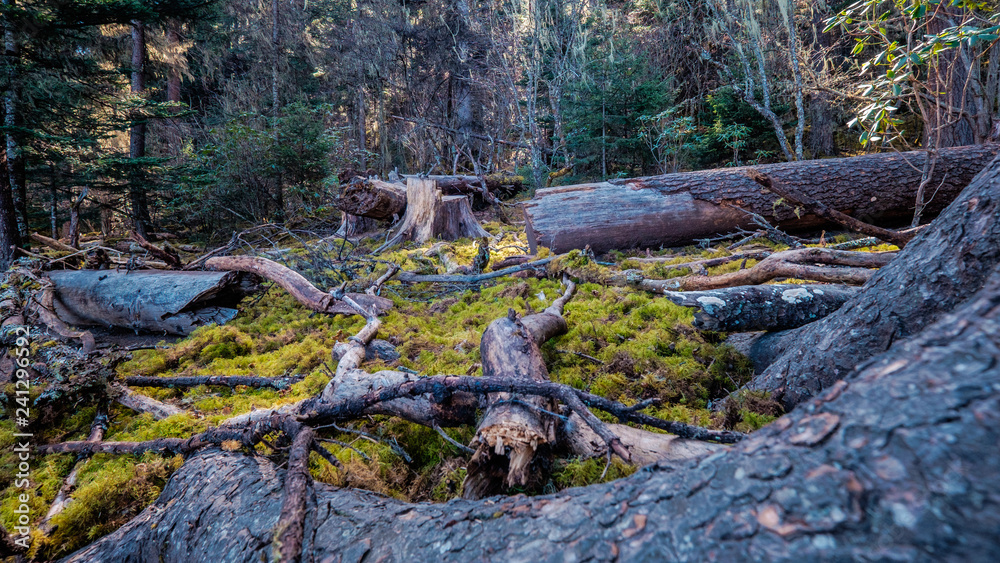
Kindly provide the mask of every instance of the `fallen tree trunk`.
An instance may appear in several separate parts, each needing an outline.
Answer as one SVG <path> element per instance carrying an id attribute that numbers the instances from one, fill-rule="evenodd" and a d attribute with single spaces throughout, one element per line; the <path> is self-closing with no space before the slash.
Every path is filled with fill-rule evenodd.
<path id="1" fill-rule="evenodd" d="M 188 335 L 197 327 L 212 323 L 222 324 L 232 319 L 238 312 L 235 307 L 242 298 L 258 290 L 251 277 L 233 272 L 176 272 L 152 270 L 129 271 L 103 270 L 81 270 L 77 271 L 55 271 L 47 273 L 55 291 L 54 311 L 60 319 L 72 325 L 93 325 L 181 335 Z"/>
<path id="2" fill-rule="evenodd" d="M 618 249 L 679 245 L 751 225 L 748 217 L 727 203 L 757 214 L 785 229 L 811 228 L 824 224 L 824 220 L 809 213 L 797 218 L 793 206 L 775 206 L 776 196 L 761 189 L 747 174 L 747 168 L 728 168 L 598 183 L 540 189 L 533 199 L 523 204 L 529 245 L 533 254 L 539 245 L 560 253 L 589 246 L 596 252 Z M 832 208 L 860 219 L 902 220 L 911 216 L 926 152 L 916 151 L 907 153 L 882 153 L 842 159 L 829 159 L 755 166 L 757 171 Z M 1000 150 L 998 144 L 941 149 L 930 184 L 940 187 L 928 212 L 936 213 L 945 207 Z"/>
<path id="3" fill-rule="evenodd" d="M 782 352 L 769 367 L 750 384 L 752 388 L 772 392 L 788 409 L 829 387 L 867 359 L 888 349 L 894 342 L 918 333 L 978 290 L 1000 259 L 1000 161 L 999 157 L 983 170 L 951 205 L 927 228 L 921 231 L 891 263 L 874 274 L 863 291 L 847 302 L 841 309 L 819 321 L 782 336 L 780 343 L 774 343 Z"/>
<path id="4" fill-rule="evenodd" d="M 337 205 L 341 210 L 350 215 L 379 219 L 390 219 L 394 216 L 402 216 L 407 204 L 407 190 L 405 186 L 382 181 L 375 179 L 361 179 L 353 182 L 346 187 Z"/>
<path id="5" fill-rule="evenodd" d="M 987 287 L 970 301 L 911 341 L 902 342 L 820 396 L 727 451 L 675 468 L 655 466 L 622 480 L 543 496 L 414 505 L 368 492 L 315 484 L 315 502 L 301 554 L 312 559 L 437 561 L 607 559 L 628 561 L 782 559 L 815 560 L 891 559 L 934 560 L 944 554 L 956 560 L 994 560 L 999 558 L 1000 509 L 995 499 L 995 483 L 1000 481 L 1000 449 L 989 447 L 1000 439 L 1000 280 L 998 269 Z M 157 501 L 124 527 L 71 556 L 68 561 L 246 561 L 266 558 L 272 548 L 271 530 L 279 520 L 284 473 L 266 459 L 210 449 L 194 456 L 171 478 Z M 211 522 L 212 526 L 189 526 L 192 521 Z"/>
<path id="6" fill-rule="evenodd" d="M 838 310 L 846 301 L 857 293 L 857 288 L 839 285 L 814 284 L 806 285 L 780 284 L 744 286 L 704 291 L 677 292 L 669 291 L 663 292 L 665 297 L 678 305 L 697 308 L 693 325 L 698 329 L 723 332 L 784 330 L 799 327 L 816 321 Z"/>

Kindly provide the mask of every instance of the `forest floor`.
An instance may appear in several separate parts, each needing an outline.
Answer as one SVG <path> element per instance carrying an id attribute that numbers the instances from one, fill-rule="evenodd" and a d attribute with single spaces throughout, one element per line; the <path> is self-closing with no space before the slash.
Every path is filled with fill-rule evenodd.
<path id="1" fill-rule="evenodd" d="M 399 359 L 365 361 L 365 370 L 402 369 L 424 374 L 481 374 L 479 343 L 485 327 L 512 308 L 521 314 L 542 310 L 561 293 L 558 273 L 569 270 L 581 278 L 576 294 L 564 309 L 570 331 L 541 346 L 552 379 L 627 404 L 655 397 L 663 402 L 644 411 L 662 418 L 704 426 L 751 432 L 781 415 L 780 406 L 764 397 L 745 394 L 725 411 L 711 412 L 710 405 L 749 381 L 753 371 L 750 361 L 724 342 L 725 334 L 700 332 L 691 327 L 692 311 L 636 288 L 604 285 L 608 267 L 577 251 L 549 265 L 547 277 L 525 272 L 472 285 L 386 283 L 380 294 L 396 304 L 384 317 L 378 337 L 395 345 Z M 361 329 L 365 321 L 357 316 L 329 316 L 312 313 L 276 286 L 242 303 L 238 317 L 226 325 L 202 327 L 187 337 L 135 352 L 116 368 L 118 376 L 243 375 L 301 377 L 287 390 L 199 387 L 184 390 L 140 388 L 136 391 L 185 409 L 184 413 L 158 421 L 114 404 L 105 441 L 138 441 L 164 437 L 184 438 L 250 410 L 274 407 L 314 396 L 324 388 L 336 366 L 331 357 L 332 348 Z M 341 473 L 322 461 L 311 466 L 315 479 L 341 486 L 359 487 L 408 501 L 444 501 L 460 496 L 468 456 L 429 428 L 386 417 L 371 417 L 343 429 L 323 429 L 326 446 L 347 469 Z M 121 526 L 153 501 L 183 458 L 149 454 L 138 456 L 95 455 L 82 464 L 71 505 L 53 520 L 54 529 L 47 537 L 36 529 L 32 554 L 42 560 L 64 556 Z M 424 256 L 432 244 L 406 244 L 372 258 L 368 253 L 382 241 L 371 237 L 348 249 L 329 244 L 296 243 L 273 258 L 299 271 L 319 287 L 334 287 L 345 279 L 350 290 L 363 291 L 392 262 L 411 272 L 444 273 L 438 260 Z M 77 459 L 72 453 L 38 457 L 33 468 L 32 514 L 42 518 Z M 541 493 L 601 482 L 605 460 L 560 460 Z M 48 421 L 35 443 L 87 439 L 97 407 L 83 404 L 59 420 Z M 726 250 L 687 248 L 665 263 L 635 263 L 619 252 L 603 258 L 618 268 L 635 268 L 656 279 L 685 275 L 689 270 L 666 270 L 665 265 L 724 255 Z M 0 442 L 0 520 L 10 528 L 21 489 L 13 487 L 16 459 L 10 444 Z M 527 252 L 523 229 L 490 222 L 483 226 L 500 240 L 491 244 L 492 261 Z M 477 251 L 475 240 L 448 243 L 459 263 L 470 264 Z M 603 476 L 605 482 L 630 474 L 635 468 L 616 461 Z M 453 440 L 467 444 L 473 437 L 474 427 L 446 429 Z M 714 274 L 754 265 L 752 260 L 708 269 Z M 7 416 L 0 423 L 4 441 L 17 430 Z M 349 252 L 355 259 L 333 260 Z M 42 385 L 35 387 L 34 396 L 44 392 Z"/>

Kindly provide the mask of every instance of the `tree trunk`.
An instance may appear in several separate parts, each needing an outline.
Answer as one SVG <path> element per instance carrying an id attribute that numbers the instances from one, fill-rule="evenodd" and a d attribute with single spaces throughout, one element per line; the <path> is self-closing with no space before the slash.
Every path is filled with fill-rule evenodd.
<path id="1" fill-rule="evenodd" d="M 181 70 L 183 66 L 181 61 L 184 56 L 181 43 L 181 23 L 176 20 L 170 20 L 168 24 L 167 37 L 168 44 L 167 49 L 169 67 L 167 79 L 167 89 L 166 93 L 167 101 L 177 105 L 170 111 L 180 113 L 181 91 Z M 180 128 L 180 120 L 175 117 L 167 119 L 166 128 L 166 133 L 168 148 L 168 153 L 175 157 L 180 157 L 182 153 L 182 138 Z"/>
<path id="2" fill-rule="evenodd" d="M 0 151 L 0 271 L 5 270 L 9 267 L 16 256 L 16 249 L 21 247 L 22 241 L 18 228 L 17 213 L 15 207 L 10 181 L 10 177 L 7 170 L 8 161 L 6 151 Z"/>
<path id="3" fill-rule="evenodd" d="M 849 373 L 861 362 L 888 349 L 896 341 L 916 334 L 977 291 L 1000 260 L 1000 166 L 998 157 L 981 172 L 953 203 L 926 229 L 910 242 L 891 263 L 877 272 L 858 295 L 848 301 L 841 309 L 820 321 L 799 329 L 797 334 L 783 338 L 792 343 L 750 386 L 754 388 L 772 391 L 789 408 L 815 395 Z"/>
<path id="4" fill-rule="evenodd" d="M 535 497 L 452 501 L 446 504 L 411 504 L 368 492 L 317 484 L 301 554 L 307 559 L 440 561 L 610 559 L 622 561 L 784 559 L 810 560 L 907 559 L 997 560 L 1000 554 L 995 532 L 1000 526 L 994 486 L 1000 479 L 1000 450 L 988 446 L 1000 441 L 1000 287 L 1000 270 L 995 270 L 988 284 L 974 297 L 913 340 L 901 342 L 810 403 L 766 427 L 728 451 L 669 470 L 658 464 L 619 481 Z M 174 474 L 155 503 L 122 528 L 69 557 L 67 561 L 246 561 L 267 558 L 281 507 L 284 472 L 264 458 L 210 448 L 193 456 Z"/>
<path id="5" fill-rule="evenodd" d="M 144 92 L 146 52 L 145 23 L 138 21 L 132 21 L 131 93 L 140 97 Z M 147 229 L 151 221 L 148 208 L 147 195 L 142 179 L 143 174 L 139 173 L 140 165 L 134 162 L 137 171 L 130 180 L 129 195 L 132 214 L 132 220 L 135 232 L 144 238 L 148 236 Z M 129 158 L 135 160 L 145 157 L 146 131 L 145 117 L 133 116 L 133 124 L 130 129 Z"/>
<path id="6" fill-rule="evenodd" d="M 4 125 L 7 129 L 5 136 L 5 154 L 7 178 L 14 205 L 18 235 L 23 240 L 28 236 L 26 176 L 21 135 L 16 131 L 21 124 L 20 107 L 21 80 L 19 73 L 21 63 L 16 24 L 10 20 L 16 9 L 16 0 L 3 0 L 4 14 L 3 18 L 4 30 L 4 56 L 7 73 L 7 87 L 4 96 Z"/>
<path id="7" fill-rule="evenodd" d="M 750 225 L 747 215 L 724 204 L 733 204 L 756 213 L 786 229 L 817 227 L 825 222 L 807 213 L 798 218 L 792 206 L 775 205 L 776 196 L 763 191 L 739 168 L 672 174 L 627 180 L 542 189 L 524 207 L 528 240 L 533 253 L 540 244 L 558 253 L 588 245 L 596 252 L 637 247 L 654 247 L 689 244 L 696 239 L 723 233 Z M 921 150 L 907 153 L 887 153 L 848 158 L 774 164 L 753 167 L 782 185 L 793 188 L 839 211 L 860 219 L 898 220 L 911 217 L 915 194 L 921 180 L 921 168 L 928 155 Z M 941 150 L 930 185 L 941 187 L 928 209 L 932 213 L 942 210 L 1000 150 L 996 144 Z"/>
<path id="8" fill-rule="evenodd" d="M 375 230 L 378 226 L 376 220 L 362 216 L 354 215 L 345 212 L 341 212 L 341 224 L 335 234 L 342 237 L 356 237 L 368 232 Z"/>

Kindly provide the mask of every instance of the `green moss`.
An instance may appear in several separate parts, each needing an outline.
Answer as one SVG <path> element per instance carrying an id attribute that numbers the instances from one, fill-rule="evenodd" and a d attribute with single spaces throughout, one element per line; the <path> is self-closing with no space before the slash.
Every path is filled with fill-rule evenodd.
<path id="1" fill-rule="evenodd" d="M 614 457 L 610 465 L 603 459 L 593 459 L 583 460 L 575 459 L 562 461 L 557 463 L 552 476 L 552 480 L 559 489 L 589 485 L 595 483 L 612 481 L 630 475 L 636 471 L 636 467 L 624 463 Z"/>

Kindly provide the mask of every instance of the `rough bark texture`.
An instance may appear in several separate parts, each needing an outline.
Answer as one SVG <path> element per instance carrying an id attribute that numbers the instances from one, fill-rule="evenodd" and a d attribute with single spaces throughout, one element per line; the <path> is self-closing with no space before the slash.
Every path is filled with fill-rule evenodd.
<path id="1" fill-rule="evenodd" d="M 1000 157 L 983 170 L 962 193 L 928 228 L 924 230 L 887 266 L 878 271 L 859 294 L 850 300 L 837 312 L 800 330 L 794 337 L 792 345 L 750 385 L 755 388 L 771 391 L 789 408 L 819 392 L 847 374 L 861 362 L 888 349 L 894 342 L 917 333 L 978 290 L 1000 258 Z"/>
<path id="2" fill-rule="evenodd" d="M 406 240 L 411 240 L 419 243 L 435 238 L 443 240 L 456 240 L 462 238 L 476 238 L 490 235 L 480 225 L 472 213 L 468 198 L 464 196 L 443 196 L 435 181 L 410 177 L 407 184 L 407 207 L 400 227 L 391 244 Z"/>
<path id="3" fill-rule="evenodd" d="M 688 244 L 693 240 L 751 225 L 746 215 L 724 204 L 732 204 L 756 213 L 785 229 L 813 227 L 823 224 L 823 219 L 807 214 L 797 218 L 792 206 L 775 206 L 776 196 L 764 191 L 746 175 L 745 167 L 673 174 L 617 181 L 542 189 L 524 207 L 529 244 L 533 253 L 539 244 L 559 253 L 589 245 L 595 252 L 636 247 L 654 247 Z M 917 151 L 903 154 L 885 153 L 842 159 L 830 159 L 756 166 L 756 170 L 832 208 L 863 220 L 908 218 L 912 216 L 915 194 L 921 180 L 921 169 L 927 153 Z M 941 187 L 927 211 L 932 214 L 943 209 L 1000 150 L 996 144 L 941 150 L 931 185 Z"/>
<path id="4" fill-rule="evenodd" d="M 56 294 L 55 313 L 69 324 L 108 326 L 181 335 L 190 334 L 195 328 L 211 323 L 223 323 L 232 319 L 238 311 L 234 308 L 241 299 L 254 290 L 255 286 L 249 277 L 235 272 L 170 272 L 153 270 L 124 272 L 112 270 L 66 271 L 49 272 Z"/>
<path id="5" fill-rule="evenodd" d="M 820 396 L 728 450 L 671 470 L 655 466 L 613 483 L 569 490 L 554 495 L 428 504 L 409 504 L 367 492 L 316 485 L 316 498 L 304 536 L 303 553 L 314 560 L 460 561 L 659 560 L 996 560 L 999 556 L 1000 503 L 995 491 L 1000 475 L 1000 353 L 1000 269 L 983 292 L 912 340 L 899 344 Z M 280 508 L 283 473 L 266 460 L 210 449 L 194 456 L 172 477 L 158 500 L 126 526 L 68 558 L 72 561 L 250 561 L 267 555 Z"/>
<path id="6" fill-rule="evenodd" d="M 406 206 L 407 200 L 406 187 L 374 179 L 358 179 L 346 187 L 338 203 L 338 207 L 343 211 L 349 214 L 377 219 L 391 219 L 394 215 L 402 216 Z"/>
<path id="7" fill-rule="evenodd" d="M 857 288 L 838 285 L 814 284 L 806 285 L 781 284 L 775 285 L 741 286 L 716 290 L 681 292 L 663 292 L 666 298 L 679 305 L 696 308 L 694 324 L 697 329 L 726 332 L 792 329 L 817 321 L 840 308 L 846 301 L 857 293 Z"/>

